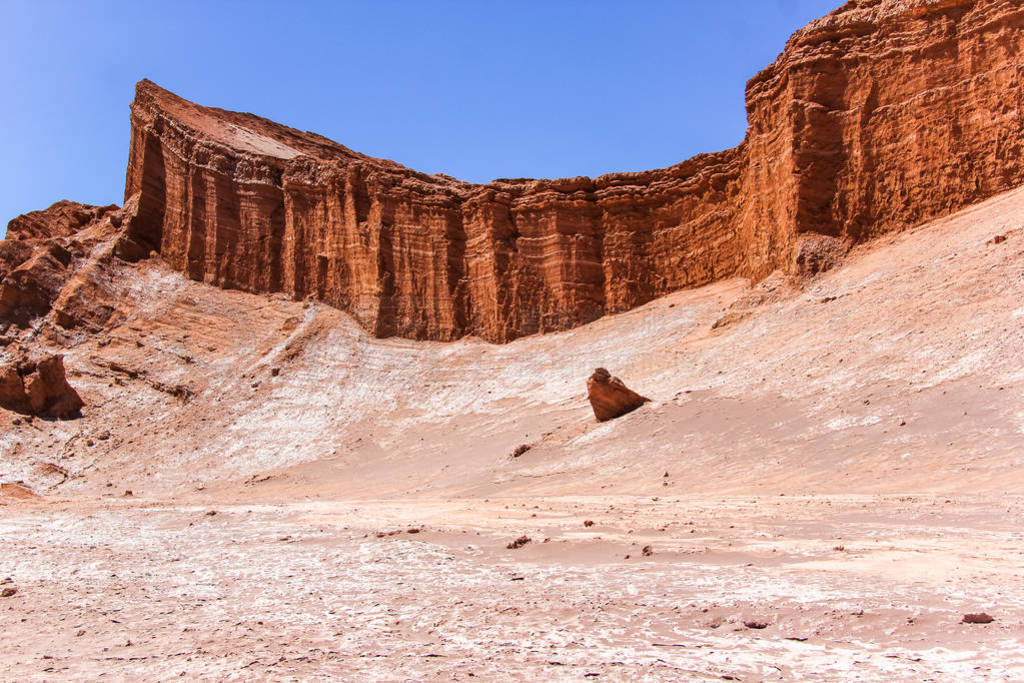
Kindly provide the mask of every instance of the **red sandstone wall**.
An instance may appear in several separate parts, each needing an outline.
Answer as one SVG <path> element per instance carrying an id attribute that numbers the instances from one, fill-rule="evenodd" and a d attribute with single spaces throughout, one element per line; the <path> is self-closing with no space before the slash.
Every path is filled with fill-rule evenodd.
<path id="1" fill-rule="evenodd" d="M 363 156 L 327 139 L 244 114 L 200 107 L 143 80 L 132 107 L 132 138 L 125 199 L 138 195 L 138 209 L 129 222 L 130 233 L 188 276 L 224 287 L 316 298 L 350 312 L 374 335 L 447 340 L 470 334 L 500 343 L 530 333 L 566 329 L 643 303 L 670 291 L 736 275 L 761 277 L 777 268 L 794 268 L 794 251 L 805 233 L 818 233 L 853 242 L 916 224 L 1024 182 L 1021 49 L 1024 10 L 1010 0 L 863 0 L 851 3 L 794 34 L 780 58 L 747 84 L 748 133 L 734 150 L 699 156 L 668 169 L 586 178 L 496 181 L 483 186 L 418 173 L 392 162 Z"/>
<path id="2" fill-rule="evenodd" d="M 1024 8 L 1017 0 L 860 0 L 846 5 L 795 33 L 778 59 L 750 82 L 747 93 L 750 134 L 779 136 L 794 173 L 792 217 L 797 232 L 816 232 L 861 240 L 943 215 L 1024 182 L 1024 159 L 1021 155 L 1024 123 Z"/>

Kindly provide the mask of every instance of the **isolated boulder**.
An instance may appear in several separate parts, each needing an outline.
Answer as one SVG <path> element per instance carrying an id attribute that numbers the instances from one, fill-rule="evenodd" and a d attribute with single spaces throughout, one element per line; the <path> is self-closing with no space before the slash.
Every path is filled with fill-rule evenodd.
<path id="1" fill-rule="evenodd" d="M 634 410 L 650 400 L 627 388 L 621 380 L 612 376 L 605 368 L 597 368 L 588 380 L 587 385 L 589 399 L 597 420 L 602 422 L 618 417 Z"/>
<path id="2" fill-rule="evenodd" d="M 20 413 L 52 418 L 64 418 L 77 416 L 84 404 L 77 392 L 68 384 L 61 355 L 49 354 L 41 357 L 33 358 L 17 356 L 0 363 L 0 406 Z"/>

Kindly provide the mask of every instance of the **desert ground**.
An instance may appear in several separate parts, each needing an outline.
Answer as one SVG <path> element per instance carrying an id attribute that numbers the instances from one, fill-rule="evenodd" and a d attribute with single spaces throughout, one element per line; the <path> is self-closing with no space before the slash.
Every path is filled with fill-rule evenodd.
<path id="1" fill-rule="evenodd" d="M 841 266 L 802 283 L 776 275 L 756 285 L 738 279 L 675 294 L 574 330 L 494 345 L 471 339 L 445 344 L 369 337 L 343 313 L 319 304 L 217 290 L 175 275 L 155 258 L 122 268 L 124 324 L 64 351 L 69 377 L 88 406 L 78 420 L 49 421 L 0 412 L 0 480 L 0 520 L 0 630 L 5 634 L 0 677 L 7 680 L 75 678 L 352 679 L 697 679 L 1018 680 L 1024 677 L 1024 228 L 1024 190 L 1016 190 L 906 233 L 858 246 Z M 627 416 L 598 424 L 586 402 L 585 378 L 602 365 L 653 401 Z M 964 615 L 983 612 L 991 623 L 962 623 Z"/>
<path id="2" fill-rule="evenodd" d="M 1024 587 L 1020 500 L 969 497 L 834 495 L 684 497 L 589 496 L 292 502 L 275 504 L 67 501 L 26 504 L 4 519 L 5 570 L 13 574 L 20 591 L 4 601 L 4 678 L 215 678 L 498 679 L 773 679 L 1019 679 L 1024 675 Z M 997 619 L 989 624 L 961 624 L 962 614 L 983 611 Z M 505 546 L 523 534 L 533 540 L 517 550 Z"/>

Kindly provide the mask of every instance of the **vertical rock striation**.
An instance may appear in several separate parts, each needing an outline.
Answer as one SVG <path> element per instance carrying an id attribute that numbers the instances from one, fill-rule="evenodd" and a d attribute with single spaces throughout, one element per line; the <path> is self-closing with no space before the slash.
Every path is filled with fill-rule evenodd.
<path id="1" fill-rule="evenodd" d="M 1023 8 L 1011 0 L 855 0 L 794 34 L 777 60 L 747 84 L 748 132 L 741 146 L 658 170 L 553 180 L 497 180 L 482 186 L 416 172 L 393 162 L 367 157 L 320 136 L 291 129 L 253 115 L 200 107 L 143 80 L 137 85 L 125 195 L 128 235 L 137 253 L 153 250 L 187 276 L 223 287 L 315 298 L 348 311 L 375 335 L 444 340 L 472 334 L 497 343 L 532 333 L 565 329 L 636 306 L 668 292 L 732 276 L 763 277 L 773 270 L 819 269 L 850 244 L 942 215 L 1024 182 Z"/>
<path id="2" fill-rule="evenodd" d="M 777 60 L 747 84 L 747 106 L 750 122 L 746 143 L 753 164 L 773 158 L 781 162 L 775 173 L 779 188 L 786 184 L 787 218 L 797 232 L 814 232 L 858 241 L 944 215 L 1024 182 L 1024 159 L 1021 155 L 1024 128 L 1024 7 L 1014 0 L 862 0 L 852 1 L 794 34 Z"/>

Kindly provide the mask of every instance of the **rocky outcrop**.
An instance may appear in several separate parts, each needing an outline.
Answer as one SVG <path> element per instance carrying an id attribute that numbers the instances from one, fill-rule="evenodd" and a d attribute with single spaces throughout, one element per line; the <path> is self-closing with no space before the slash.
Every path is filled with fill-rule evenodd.
<path id="1" fill-rule="evenodd" d="M 6 274 L 0 284 L 0 320 L 12 322 L 25 327 L 31 319 L 44 315 L 49 312 L 52 302 L 56 299 L 64 285 L 71 260 L 71 253 L 59 244 L 51 243 L 33 249 L 30 256 L 21 264 Z"/>
<path id="2" fill-rule="evenodd" d="M 8 222 L 6 240 L 29 241 L 73 236 L 89 224 L 100 220 L 112 213 L 117 211 L 119 207 L 115 205 L 103 206 L 94 206 L 62 199 L 44 210 L 34 211 L 17 217 Z"/>
<path id="3" fill-rule="evenodd" d="M 50 354 L 35 358 L 18 355 L 5 354 L 0 359 L 0 406 L 10 410 L 42 417 L 55 418 L 65 418 L 78 416 L 84 404 L 77 392 L 68 384 L 61 356 Z"/>
<path id="4" fill-rule="evenodd" d="M 110 260 L 113 239 L 119 233 L 122 213 L 117 206 L 98 207 L 61 200 L 45 210 L 25 214 L 10 221 L 6 239 L 0 242 L 0 333 L 11 327 L 30 328 L 36 320 L 47 319 L 66 329 L 80 325 L 94 331 L 110 317 L 114 308 L 109 297 L 102 296 L 102 276 L 97 278 L 97 271 Z"/>
<path id="5" fill-rule="evenodd" d="M 650 400 L 627 388 L 621 380 L 612 376 L 605 368 L 597 368 L 587 381 L 588 397 L 596 418 L 601 422 L 616 418 L 633 411 Z"/>
<path id="6" fill-rule="evenodd" d="M 748 131 L 742 144 L 732 150 L 702 155 L 666 169 L 554 180 L 498 180 L 481 186 L 416 172 L 393 162 L 367 157 L 330 140 L 245 114 L 198 106 L 143 80 L 131 108 L 132 133 L 126 183 L 125 233 L 114 251 L 134 260 L 155 251 L 186 276 L 221 287 L 315 298 L 347 311 L 374 335 L 446 340 L 472 334 L 497 343 L 538 332 L 566 329 L 638 305 L 674 290 L 737 275 L 759 280 L 773 271 L 810 274 L 834 265 L 851 245 L 952 211 L 1024 182 L 1024 62 L 1021 58 L 1024 8 L 1012 0 L 855 0 L 795 33 L 778 59 L 746 84 Z M 14 237 L 40 232 L 28 217 L 12 229 Z M 73 208 L 66 211 L 68 227 L 82 218 Z M 18 305 L 35 312 L 42 304 L 28 302 Z M 17 258 L 0 249 L 0 263 Z"/>

